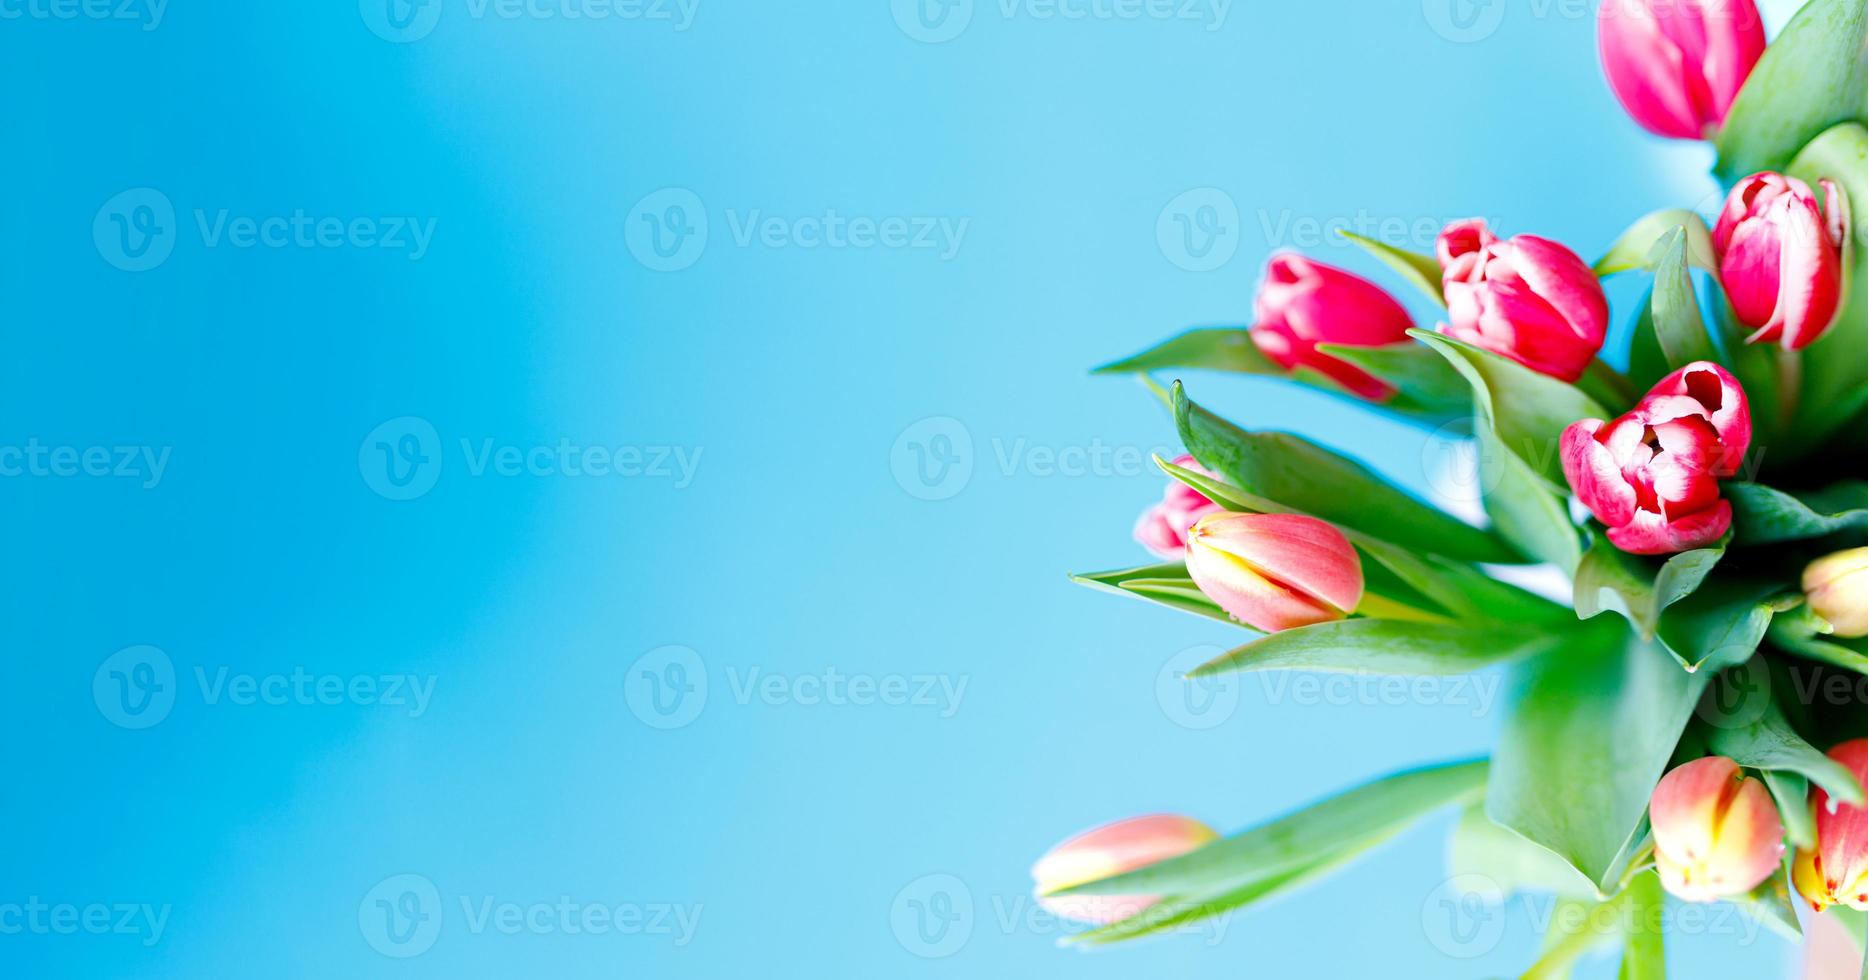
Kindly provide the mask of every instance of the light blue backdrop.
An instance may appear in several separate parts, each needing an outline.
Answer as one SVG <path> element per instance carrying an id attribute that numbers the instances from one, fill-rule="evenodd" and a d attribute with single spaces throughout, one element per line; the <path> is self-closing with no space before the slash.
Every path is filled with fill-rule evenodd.
<path id="1" fill-rule="evenodd" d="M 1454 937 L 1438 904 L 1445 817 L 1324 884 L 1211 932 L 1085 956 L 1054 947 L 1063 930 L 1029 904 L 1027 865 L 1053 841 L 1103 819 L 1168 809 L 1235 829 L 1391 769 L 1484 752 L 1497 718 L 1481 690 L 1420 700 L 1245 680 L 1192 703 L 1162 677 L 1233 634 L 1221 626 L 1081 590 L 1063 573 L 1141 562 L 1128 527 L 1163 482 L 1142 460 L 1172 433 L 1142 389 L 1085 372 L 1189 325 L 1243 323 L 1263 259 L 1287 246 L 1382 277 L 1326 231 L 1339 224 L 1426 249 L 1439 222 L 1475 213 L 1597 253 L 1630 219 L 1660 205 L 1707 204 L 1704 148 L 1660 146 L 1625 121 L 1597 76 L 1586 4 L 980 0 L 949 9 L 879 1 L 428 0 L 428 4 L 0 0 L 0 76 L 7 80 L 0 487 L 10 537 L 3 692 L 5 849 L 0 849 L 0 974 L 25 977 L 726 977 L 1501 975 L 1529 962 L 1541 907 L 1516 905 Z M 1363 456 L 1425 493 L 1434 453 L 1419 434 L 1275 384 L 1193 375 L 1193 393 L 1250 425 L 1295 428 Z M 1774 970 L 1788 948 L 1728 920 L 1680 943 L 1692 963 Z"/>

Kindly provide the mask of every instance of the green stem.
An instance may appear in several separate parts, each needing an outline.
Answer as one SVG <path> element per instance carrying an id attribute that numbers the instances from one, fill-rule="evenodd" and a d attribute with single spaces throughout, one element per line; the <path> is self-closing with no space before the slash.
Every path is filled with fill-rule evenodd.
<path id="1" fill-rule="evenodd" d="M 1591 363 L 1576 386 L 1616 415 L 1634 404 L 1639 393 L 1629 378 L 1598 358 Z"/>
<path id="2" fill-rule="evenodd" d="M 1787 433 L 1794 432 L 1803 388 L 1803 356 L 1801 351 L 1773 350 L 1773 358 L 1777 366 L 1780 431 Z"/>

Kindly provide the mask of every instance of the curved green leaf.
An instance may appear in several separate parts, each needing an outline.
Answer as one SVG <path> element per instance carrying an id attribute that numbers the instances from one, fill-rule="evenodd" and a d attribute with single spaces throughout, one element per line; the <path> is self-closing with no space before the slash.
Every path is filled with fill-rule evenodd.
<path id="1" fill-rule="evenodd" d="M 1609 411 L 1575 386 L 1525 367 L 1516 362 L 1449 337 L 1422 331 L 1413 331 L 1414 336 L 1440 352 L 1471 382 L 1483 418 L 1490 422 L 1501 443 L 1555 489 L 1565 487 L 1559 450 L 1562 433 L 1571 423 L 1588 418 L 1609 418 Z"/>
<path id="2" fill-rule="evenodd" d="M 1617 892 L 1643 824 L 1649 796 L 1662 775 L 1709 677 L 1683 672 L 1666 652 L 1640 642 L 1617 621 L 1600 621 L 1575 630 L 1558 650 L 1522 662 L 1514 671 L 1510 712 L 1494 758 L 1486 809 L 1493 820 L 1566 859 L 1605 895 Z"/>
<path id="3" fill-rule="evenodd" d="M 1605 256 L 1595 264 L 1594 270 L 1598 276 L 1605 277 L 1626 271 L 1653 267 L 1657 247 L 1674 229 L 1683 228 L 1687 237 L 1688 257 L 1694 266 L 1716 274 L 1719 270 L 1711 233 L 1701 215 L 1686 209 L 1665 209 L 1646 215 L 1624 232 Z"/>
<path id="4" fill-rule="evenodd" d="M 1575 609 L 1582 619 L 1591 619 L 1606 611 L 1618 611 L 1638 628 L 1643 637 L 1654 637 L 1663 611 L 1698 590 L 1725 554 L 1725 544 L 1671 556 L 1662 563 L 1622 552 L 1600 533 L 1578 566 L 1575 578 Z"/>
<path id="5" fill-rule="evenodd" d="M 1708 743 L 1715 754 L 1726 756 L 1746 767 L 1796 774 L 1815 783 L 1843 802 L 1858 806 L 1868 800 L 1860 783 L 1847 767 L 1831 759 L 1809 744 L 1793 730 L 1774 702 L 1768 702 L 1757 720 L 1745 725 L 1707 726 Z"/>
<path id="6" fill-rule="evenodd" d="M 1098 367 L 1093 374 L 1136 373 L 1172 368 L 1205 369 L 1275 376 L 1285 376 L 1285 370 L 1263 354 L 1245 328 L 1202 328 L 1188 331 L 1131 357 Z"/>
<path id="7" fill-rule="evenodd" d="M 1352 619 L 1281 631 L 1233 650 L 1189 673 L 1194 677 L 1233 672 L 1285 670 L 1408 676 L 1448 676 L 1468 673 L 1550 649 L 1561 639 L 1542 630 L 1514 631 L 1493 626 L 1473 627 L 1384 619 Z"/>
<path id="8" fill-rule="evenodd" d="M 1442 807 L 1476 798 L 1485 785 L 1487 762 L 1480 760 L 1413 770 L 1381 779 L 1284 817 L 1224 839 L 1168 861 L 1058 890 L 1056 894 L 1113 895 L 1136 894 L 1217 895 L 1316 863 L 1320 858 L 1388 836 Z"/>
<path id="9" fill-rule="evenodd" d="M 1245 431 L 1190 402 L 1178 382 L 1174 388 L 1175 418 L 1184 444 L 1201 464 L 1246 491 L 1386 541 L 1451 558 L 1490 563 L 1511 563 L 1523 560 L 1493 533 L 1470 526 L 1420 501 L 1372 472 L 1360 463 L 1289 433 Z"/>
<path id="10" fill-rule="evenodd" d="M 1813 539 L 1852 530 L 1868 530 L 1868 483 L 1846 482 L 1800 498 L 1759 484 L 1733 482 L 1725 484 L 1724 491 L 1733 506 L 1735 543 L 1742 545 L 1761 545 Z"/>
<path id="11" fill-rule="evenodd" d="M 1072 581 L 1109 593 L 1137 598 L 1234 625 L 1238 625 L 1223 609 L 1199 591 L 1181 563 L 1165 563 L 1128 569 L 1094 573 L 1071 574 Z"/>
<path id="12" fill-rule="evenodd" d="M 1806 144 L 1835 124 L 1868 115 L 1868 0 L 1810 0 L 1767 49 L 1735 101 L 1716 140 L 1719 157 L 1716 173 L 1727 185 L 1758 171 L 1783 170 Z"/>
<path id="13" fill-rule="evenodd" d="M 1435 257 L 1404 250 L 1342 229 L 1341 235 L 1372 254 L 1397 272 L 1412 285 L 1441 306 L 1445 305 L 1442 281 L 1444 271 Z"/>
<path id="14" fill-rule="evenodd" d="M 1671 369 L 1678 369 L 1697 361 L 1715 361 L 1719 359 L 1700 308 L 1686 264 L 1686 233 L 1683 228 L 1676 228 L 1666 234 L 1658 246 L 1662 253 L 1655 267 L 1655 284 L 1650 298 L 1652 319 L 1658 341 Z"/>

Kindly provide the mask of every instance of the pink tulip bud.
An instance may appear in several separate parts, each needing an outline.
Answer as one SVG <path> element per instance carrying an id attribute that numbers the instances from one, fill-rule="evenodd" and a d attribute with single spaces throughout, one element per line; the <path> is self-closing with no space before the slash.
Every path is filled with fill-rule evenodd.
<path id="1" fill-rule="evenodd" d="M 1498 241 L 1480 219 L 1471 219 L 1447 225 L 1437 244 L 1450 323 L 1438 328 L 1443 334 L 1512 359 L 1542 373 L 1570 381 L 1578 379 L 1604 345 L 1609 317 L 1608 301 L 1594 273 L 1573 251 L 1553 241 L 1529 234 Z"/>
<path id="2" fill-rule="evenodd" d="M 1188 537 L 1187 568 L 1196 585 L 1233 617 L 1267 633 L 1342 619 L 1357 608 L 1363 595 L 1364 579 L 1359 555 L 1343 533 L 1325 521 L 1298 515 L 1227 513 L 1208 517 L 1195 524 Z"/>
<path id="3" fill-rule="evenodd" d="M 1566 428 L 1561 440 L 1561 463 L 1568 483 L 1580 501 L 1608 528 L 1608 539 L 1625 553 L 1648 555 L 1669 554 L 1709 545 L 1721 538 L 1731 526 L 1732 508 L 1721 496 L 1719 479 L 1737 475 L 1753 436 L 1748 401 L 1738 381 L 1723 368 L 1709 362 L 1696 362 L 1662 380 L 1634 410 L 1611 423 L 1596 419 L 1584 419 Z"/>
<path id="4" fill-rule="evenodd" d="M 1170 479 L 1162 501 L 1143 513 L 1134 531 L 1135 539 L 1163 559 L 1178 559 L 1184 555 L 1188 530 L 1198 521 L 1213 514 L 1225 512 L 1223 508 L 1196 490 L 1177 480 Z M 1184 455 L 1173 461 L 1176 466 L 1210 477 L 1215 475 L 1199 465 L 1191 455 Z"/>
<path id="5" fill-rule="evenodd" d="M 1392 388 L 1355 366 L 1317 350 L 1320 343 L 1352 347 L 1379 347 L 1407 342 L 1412 322 L 1405 309 L 1380 287 L 1350 272 L 1286 252 L 1271 259 L 1256 300 L 1257 321 L 1250 333 L 1263 354 L 1288 371 L 1301 366 L 1315 370 L 1365 398 L 1380 402 L 1394 393 Z"/>
<path id="6" fill-rule="evenodd" d="M 1772 797 L 1761 780 L 1747 777 L 1732 759 L 1714 756 L 1700 759 L 1675 768 L 1660 781 L 1651 798 L 1650 811 L 1657 869 L 1665 888 L 1677 897 L 1694 902 L 1711 902 L 1749 892 L 1778 869 L 1784 850 L 1782 822 Z"/>
<path id="7" fill-rule="evenodd" d="M 1850 219 L 1847 198 L 1832 181 L 1822 180 L 1827 205 L 1821 211 L 1808 185 L 1797 179 L 1766 171 L 1746 178 L 1731 192 L 1714 232 L 1714 243 L 1726 292 L 1739 321 L 1755 331 L 1748 341 L 1777 343 L 1787 350 L 1800 350 L 1815 342 L 1833 323 L 1841 305 L 1843 246 L 1849 232 Z"/>
<path id="8" fill-rule="evenodd" d="M 1159 902 L 1161 895 L 1055 896 L 1052 892 L 1145 867 L 1185 854 L 1220 838 L 1217 832 L 1199 821 L 1176 815 L 1151 815 L 1119 821 L 1087 831 L 1056 846 L 1036 863 L 1032 869 L 1039 905 L 1062 919 L 1099 925 L 1130 918 Z"/>
<path id="9" fill-rule="evenodd" d="M 1658 135 L 1682 139 L 1706 139 L 1721 126 L 1736 97 L 1767 46 L 1764 27 L 1753 0 L 1604 0 L 1599 15 L 1599 48 L 1605 73 L 1617 98 L 1640 125 Z"/>
<path id="10" fill-rule="evenodd" d="M 1827 556 L 1809 565 L 1803 576 L 1803 586 L 1811 609 L 1832 627 L 1833 635 L 1850 639 L 1868 637 L 1868 548 L 1856 548 Z"/>
<path id="11" fill-rule="evenodd" d="M 1836 904 L 1844 904 L 1856 910 L 1868 911 L 1868 808 L 1831 800 L 1824 789 L 1815 786 L 1811 793 L 1811 804 L 1815 814 L 1817 845 L 1814 851 L 1799 851 L 1793 864 L 1792 877 L 1798 890 L 1818 912 Z M 1868 739 L 1858 739 L 1840 744 L 1831 749 L 1827 756 L 1845 767 L 1858 779 L 1868 785 Z"/>

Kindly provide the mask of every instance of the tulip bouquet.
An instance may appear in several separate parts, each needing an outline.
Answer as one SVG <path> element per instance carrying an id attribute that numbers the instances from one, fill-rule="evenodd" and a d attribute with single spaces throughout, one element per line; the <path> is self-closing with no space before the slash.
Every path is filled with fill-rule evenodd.
<path id="1" fill-rule="evenodd" d="M 1663 137 L 1711 140 L 1727 198 L 1716 216 L 1669 209 L 1641 218 L 1592 265 L 1567 246 L 1529 233 L 1504 238 L 1476 219 L 1446 226 L 1432 256 L 1356 239 L 1446 312 L 1428 331 L 1376 283 L 1296 254 L 1271 259 L 1249 329 L 1196 329 L 1101 371 L 1141 375 L 1171 411 L 1187 455 L 1158 463 L 1172 482 L 1134 532 L 1159 563 L 1076 577 L 1097 588 L 1248 628 L 1253 636 L 1193 674 L 1290 670 L 1435 677 L 1496 668 L 1510 675 L 1508 713 L 1491 757 L 1404 771 L 1228 837 L 1184 816 L 1146 816 L 1103 826 L 1058 845 L 1033 868 L 1042 902 L 1087 927 L 1073 943 L 1122 942 L 1254 905 L 1331 872 L 1435 810 L 1462 808 L 1451 846 L 1453 881 L 1497 901 L 1522 891 L 1552 894 L 1617 925 L 1552 936 L 1531 976 L 1558 976 L 1590 949 L 1620 943 L 1624 977 L 1664 976 L 1663 903 L 1731 902 L 1791 938 L 1821 914 L 1863 933 L 1868 905 L 1868 380 L 1868 300 L 1850 290 L 1864 236 L 1850 215 L 1868 196 L 1868 0 L 1813 0 L 1769 46 L 1753 0 L 1605 0 L 1599 16 L 1600 53 L 1610 86 L 1638 124 Z M 1483 489 L 1484 527 L 1431 507 L 1355 461 L 1297 435 L 1238 427 L 1152 376 L 1187 368 L 1279 377 L 1350 399 L 1370 410 L 1471 439 Z M 1642 276 L 1647 298 L 1616 322 L 1600 281 L 1616 275 Z M 1510 565 L 1560 571 L 1565 602 L 1525 590 Z"/>

